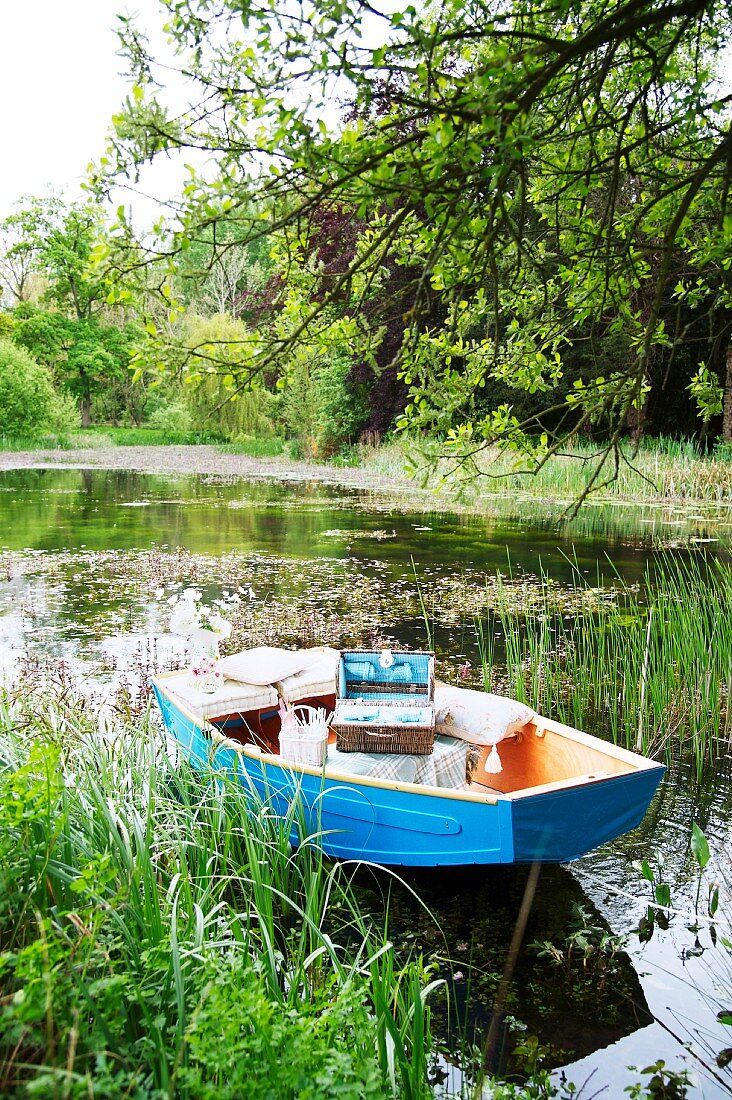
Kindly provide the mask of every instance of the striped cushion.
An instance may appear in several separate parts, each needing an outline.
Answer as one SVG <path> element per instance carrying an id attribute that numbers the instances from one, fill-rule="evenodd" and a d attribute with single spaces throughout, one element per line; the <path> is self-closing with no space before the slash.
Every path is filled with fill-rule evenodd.
<path id="1" fill-rule="evenodd" d="M 310 667 L 279 680 L 275 685 L 282 699 L 289 704 L 294 704 L 304 699 L 335 695 L 338 666 L 340 657 L 340 651 L 326 647 L 320 647 L 321 658 Z"/>
<path id="2" fill-rule="evenodd" d="M 190 682 L 190 674 L 185 671 L 167 681 L 166 685 L 198 718 L 205 719 L 231 714 L 242 714 L 269 708 L 277 708 L 278 698 L 276 690 L 270 686 L 259 686 L 243 684 L 235 681 L 224 680 L 222 686 L 213 693 L 205 693 L 194 687 Z"/>

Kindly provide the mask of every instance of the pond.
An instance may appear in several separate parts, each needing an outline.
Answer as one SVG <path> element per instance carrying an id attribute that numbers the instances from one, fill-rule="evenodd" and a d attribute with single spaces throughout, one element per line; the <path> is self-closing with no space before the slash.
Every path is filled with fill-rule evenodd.
<path id="1" fill-rule="evenodd" d="M 591 503 L 574 522 L 561 521 L 559 508 L 529 499 L 496 500 L 487 511 L 443 512 L 418 499 L 309 482 L 235 481 L 203 476 L 158 477 L 119 471 L 32 469 L 0 473 L 0 674 L 9 680 L 41 670 L 51 677 L 67 669 L 102 706 L 123 691 L 134 694 L 152 669 L 186 661 L 185 642 L 168 632 L 169 596 L 192 582 L 211 596 L 238 587 L 247 595 L 235 638 L 242 645 L 260 642 L 353 644 L 383 639 L 421 647 L 433 640 L 444 679 L 455 678 L 464 663 L 478 666 L 474 618 L 490 606 L 496 574 L 527 592 L 584 581 L 594 593 L 618 586 L 641 592 L 661 550 L 688 560 L 730 559 L 730 512 Z M 519 1023 L 504 1045 L 516 1048 L 518 1035 L 537 1037 L 523 1046 L 526 1065 L 538 1052 L 579 1086 L 591 1075 L 590 1094 L 609 1082 L 605 1096 L 618 1096 L 639 1075 L 624 1068 L 662 1060 L 674 1068 L 690 1067 L 696 1081 L 689 1095 L 712 1097 L 732 1094 L 732 1074 L 716 1060 L 732 1037 L 715 1015 L 729 1005 L 732 957 L 719 941 L 730 929 L 705 922 L 708 882 L 717 881 L 731 913 L 729 754 L 700 774 L 682 754 L 676 757 L 642 827 L 566 868 L 543 868 L 520 962 L 510 985 L 508 1011 Z M 527 877 L 522 870 L 498 869 L 409 879 L 433 916 L 390 877 L 366 876 L 359 889 L 378 913 L 389 893 L 392 932 L 405 951 L 419 949 L 447 981 L 453 1014 L 471 1035 L 483 1035 Z M 668 925 L 642 941 L 635 932 L 649 905 L 652 887 L 632 864 L 643 858 L 670 887 L 674 911 Z M 693 820 L 703 829 L 713 854 L 697 901 L 698 875 L 689 844 Z M 506 653 L 498 628 L 494 657 Z"/>

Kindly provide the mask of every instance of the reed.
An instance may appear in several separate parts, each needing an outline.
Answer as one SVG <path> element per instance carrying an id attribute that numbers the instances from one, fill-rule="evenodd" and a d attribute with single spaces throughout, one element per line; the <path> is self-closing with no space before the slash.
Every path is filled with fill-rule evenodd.
<path id="1" fill-rule="evenodd" d="M 444 458 L 445 448 L 432 441 L 420 441 L 414 445 L 404 442 L 362 448 L 362 464 L 380 475 L 395 478 L 403 475 L 407 465 L 423 474 L 431 488 L 440 487 L 444 478 L 448 487 L 467 478 L 471 483 L 471 493 L 479 498 L 518 493 L 555 500 L 574 501 L 585 491 L 588 481 L 588 472 L 594 469 L 602 452 L 602 446 L 581 441 L 573 442 L 570 453 L 553 456 L 538 471 L 532 472 L 527 463 L 521 460 L 517 467 L 515 455 L 490 446 L 481 452 L 472 466 L 462 466 L 458 458 Z M 616 477 L 600 491 L 603 497 L 641 501 L 701 501 L 727 504 L 732 500 L 732 465 L 729 454 L 721 447 L 711 454 L 702 454 L 694 440 L 676 440 L 663 437 L 645 440 L 636 450 L 628 441 L 621 443 Z M 599 479 L 602 483 L 614 473 L 611 461 Z"/>
<path id="2" fill-rule="evenodd" d="M 314 835 L 293 849 L 289 837 L 303 823 L 297 799 L 284 819 L 233 779 L 206 777 L 169 758 L 147 715 L 140 730 L 109 724 L 102 728 L 80 701 L 30 698 L 0 701 L 0 1094 L 60 1096 L 257 1097 L 337 1094 L 345 1097 L 428 1096 L 427 1060 L 431 1045 L 425 1004 L 431 990 L 417 962 L 396 967 L 392 945 L 358 905 L 344 869 L 325 860 Z"/>
<path id="3" fill-rule="evenodd" d="M 625 585 L 609 564 L 610 578 L 598 576 L 592 584 L 575 568 L 569 601 L 544 576 L 540 596 L 522 600 L 511 582 L 499 577 L 493 596 L 493 613 L 477 624 L 484 683 L 528 701 L 541 712 L 574 726 L 592 730 L 643 754 L 672 756 L 679 749 L 692 751 L 698 773 L 729 748 L 732 725 L 731 691 L 732 687 L 732 565 L 727 561 L 663 554 L 648 565 L 643 584 L 637 587 Z M 505 640 L 504 665 L 499 664 L 494 639 L 497 625 Z"/>

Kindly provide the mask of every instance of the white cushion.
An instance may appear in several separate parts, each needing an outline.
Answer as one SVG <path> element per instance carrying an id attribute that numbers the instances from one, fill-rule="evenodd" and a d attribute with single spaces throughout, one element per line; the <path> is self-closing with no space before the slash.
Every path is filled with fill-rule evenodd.
<path id="1" fill-rule="evenodd" d="M 267 686 L 249 685 L 224 679 L 222 686 L 212 693 L 206 693 L 190 684 L 190 674 L 186 671 L 165 681 L 166 687 L 186 704 L 196 716 L 203 719 L 217 717 L 230 714 L 242 714 L 268 708 L 277 708 L 278 698 L 275 688 Z"/>
<path id="2" fill-rule="evenodd" d="M 326 647 L 319 647 L 319 661 L 309 667 L 277 681 L 275 685 L 282 699 L 289 704 L 294 704 L 304 699 L 335 694 L 340 651 Z"/>
<path id="3" fill-rule="evenodd" d="M 262 685 L 271 685 L 311 666 L 322 659 L 323 650 L 317 647 L 293 651 L 275 647 L 261 646 L 222 658 L 218 662 L 217 667 L 227 679 L 234 680 L 247 684 Z"/>
<path id="4" fill-rule="evenodd" d="M 500 696 L 474 690 L 459 688 L 437 683 L 435 687 L 435 723 L 437 732 L 477 745 L 495 745 L 505 738 L 517 732 L 536 717 L 535 712 L 526 704 Z"/>

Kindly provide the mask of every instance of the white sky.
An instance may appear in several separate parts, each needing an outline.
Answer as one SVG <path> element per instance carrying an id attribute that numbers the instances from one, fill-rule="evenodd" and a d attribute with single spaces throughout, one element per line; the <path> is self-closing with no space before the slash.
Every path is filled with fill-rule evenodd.
<path id="1" fill-rule="evenodd" d="M 166 14 L 157 0 L 0 0 L 0 219 L 8 214 L 14 201 L 27 195 L 43 195 L 50 189 L 64 192 L 70 200 L 77 197 L 88 163 L 102 154 L 111 117 L 119 108 L 128 88 L 121 74 L 125 61 L 116 55 L 119 43 L 114 32 L 117 13 L 138 15 L 137 23 L 144 29 L 160 32 Z"/>

